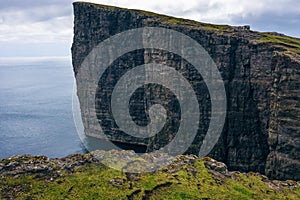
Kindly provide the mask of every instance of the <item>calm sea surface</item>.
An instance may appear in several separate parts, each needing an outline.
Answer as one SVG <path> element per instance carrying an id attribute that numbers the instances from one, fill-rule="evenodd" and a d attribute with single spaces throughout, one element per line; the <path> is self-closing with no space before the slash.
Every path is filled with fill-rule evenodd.
<path id="1" fill-rule="evenodd" d="M 84 149 L 75 128 L 72 113 L 72 96 L 74 79 L 70 59 L 55 58 L 39 59 L 6 59 L 0 58 L 0 159 L 8 156 L 22 154 L 45 155 L 51 157 L 62 157 L 74 153 L 82 153 Z"/>

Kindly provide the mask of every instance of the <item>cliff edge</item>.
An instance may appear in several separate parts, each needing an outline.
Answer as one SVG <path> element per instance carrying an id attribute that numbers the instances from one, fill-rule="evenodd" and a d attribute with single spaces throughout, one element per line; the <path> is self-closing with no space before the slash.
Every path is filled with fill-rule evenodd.
<path id="1" fill-rule="evenodd" d="M 290 37 L 274 33 L 261 33 L 250 30 L 249 26 L 235 27 L 223 25 L 214 25 L 137 10 L 133 10 L 81 2 L 75 2 L 74 7 L 74 38 L 72 48 L 72 59 L 75 77 L 83 60 L 99 43 L 116 34 L 131 29 L 145 27 L 160 27 L 175 30 L 184 34 L 197 41 L 209 54 L 216 64 L 221 74 L 225 86 L 227 98 L 227 109 L 226 120 L 221 137 L 209 156 L 226 164 L 230 170 L 253 171 L 262 173 L 273 179 L 287 179 L 300 180 L 300 39 Z M 144 146 L 147 151 L 158 149 L 173 139 L 179 119 L 175 118 L 169 122 L 170 126 L 165 128 L 164 132 L 149 139 L 141 140 L 131 137 L 120 131 L 110 113 L 110 101 L 104 102 L 103 101 L 110 98 L 116 80 L 132 66 L 136 66 L 146 63 L 166 63 L 176 68 L 183 65 L 182 71 L 188 70 L 188 63 L 174 54 L 158 49 L 144 49 L 135 52 L 131 52 L 118 60 L 106 73 L 107 87 L 104 93 L 95 97 L 97 102 L 102 102 L 101 106 L 97 107 L 99 123 L 109 139 L 119 143 Z M 202 93 L 197 96 L 201 113 L 200 124 L 198 133 L 187 153 L 197 154 L 207 129 L 211 111 L 209 98 Z M 141 124 L 145 123 L 145 105 L 139 107 L 138 100 L 131 105 L 135 111 L 136 122 Z M 83 120 L 88 121 L 90 114 L 82 105 L 86 103 L 81 94 L 90 91 L 86 90 L 78 91 Z M 202 79 L 191 78 L 190 83 L 195 85 L 197 91 L 208 91 Z M 97 133 L 97 129 L 92 123 L 85 127 L 86 133 Z M 148 94 L 146 89 L 139 91 L 141 95 Z M 159 97 L 168 97 L 170 93 L 166 92 Z M 175 112 L 171 111 L 170 119 Z"/>
<path id="2" fill-rule="evenodd" d="M 188 155 L 178 156 L 172 164 L 152 173 L 133 174 L 121 172 L 105 166 L 100 163 L 99 157 L 109 153 L 118 154 L 124 158 L 126 154 L 130 155 L 134 152 L 112 152 L 97 151 L 87 154 L 77 154 L 58 159 L 49 158 L 42 156 L 32 156 L 28 155 L 16 156 L 0 160 L 0 198 L 3 199 L 204 199 L 295 199 L 299 199 L 300 195 L 300 182 L 292 181 L 284 181 L 270 180 L 265 176 L 255 173 L 244 173 L 228 171 L 225 164 L 216 161 L 207 157 L 200 159 L 192 155 Z"/>

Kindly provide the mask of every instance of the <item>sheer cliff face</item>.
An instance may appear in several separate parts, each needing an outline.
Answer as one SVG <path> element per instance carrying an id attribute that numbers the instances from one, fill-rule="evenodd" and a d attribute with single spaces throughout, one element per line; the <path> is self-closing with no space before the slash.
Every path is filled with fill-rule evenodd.
<path id="1" fill-rule="evenodd" d="M 202 45 L 215 62 L 224 81 L 227 97 L 227 113 L 226 122 L 221 137 L 209 156 L 226 163 L 231 170 L 250 171 L 258 171 L 272 178 L 300 180 L 300 63 L 299 54 L 287 50 L 285 46 L 259 42 L 263 34 L 251 31 L 246 27 L 233 27 L 208 25 L 195 22 L 158 15 L 141 11 L 130 10 L 84 3 L 74 3 L 74 39 L 72 49 L 72 57 L 75 76 L 83 60 L 96 45 L 113 35 L 130 29 L 144 27 L 163 27 L 181 32 L 192 38 Z M 157 86 L 141 88 L 136 95 L 137 99 L 131 102 L 132 114 L 138 124 L 145 124 L 147 120 L 147 105 L 142 104 L 146 98 L 150 98 L 152 92 L 161 94 L 154 96 L 154 103 L 159 103 L 170 109 L 167 121 L 168 126 L 161 133 L 151 138 L 143 140 L 134 138 L 118 130 L 113 118 L 110 113 L 110 96 L 116 81 L 130 68 L 147 63 L 166 63 L 176 69 L 181 66 L 183 71 L 187 71 L 189 63 L 170 52 L 154 49 L 144 49 L 128 53 L 118 59 L 110 69 L 105 73 L 107 88 L 97 93 L 95 101 L 102 103 L 96 105 L 97 111 L 104 114 L 97 115 L 102 128 L 107 136 L 113 141 L 135 145 L 143 145 L 149 150 L 157 149 L 168 143 L 175 136 L 180 118 L 176 115 L 179 105 L 168 90 Z M 194 77 L 190 74 L 190 82 L 195 85 L 197 90 L 201 91 L 197 96 L 201 113 L 200 125 L 198 134 L 187 153 L 197 153 L 207 129 L 211 111 L 209 97 L 206 86 L 201 78 Z M 87 122 L 90 114 L 84 108 L 85 101 L 80 94 L 87 91 L 78 91 L 83 120 Z M 85 127 L 86 133 L 98 133 L 96 127 L 91 124 Z M 140 95 L 145 97 L 139 99 Z"/>

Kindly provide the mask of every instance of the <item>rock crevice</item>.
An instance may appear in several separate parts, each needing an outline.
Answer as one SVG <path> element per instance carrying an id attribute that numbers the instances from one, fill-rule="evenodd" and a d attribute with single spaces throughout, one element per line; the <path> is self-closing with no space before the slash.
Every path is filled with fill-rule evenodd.
<path id="1" fill-rule="evenodd" d="M 263 38 L 281 37 L 288 37 L 284 41 L 292 40 L 300 43 L 297 39 L 275 34 L 251 31 L 248 27 L 240 27 L 220 26 L 208 24 L 142 11 L 125 9 L 87 3 L 77 2 L 74 6 L 74 38 L 72 48 L 72 59 L 75 77 L 81 64 L 90 51 L 100 43 L 111 36 L 133 28 L 150 27 L 161 27 L 176 30 L 196 40 L 209 54 L 217 65 L 223 79 L 227 96 L 227 116 L 225 125 L 220 140 L 208 156 L 227 164 L 229 170 L 254 171 L 266 174 L 269 178 L 300 180 L 300 69 L 300 62 L 298 50 L 282 42 L 264 42 Z M 189 64 L 174 54 L 157 49 L 144 49 L 139 51 L 131 52 L 114 62 L 115 66 L 105 76 L 110 80 L 118 79 L 119 75 L 133 66 L 137 66 L 148 62 L 168 64 L 176 69 L 187 70 Z M 148 140 L 137 140 L 117 130 L 114 121 L 105 115 L 98 119 L 105 125 L 104 131 L 111 141 L 122 142 L 132 144 L 146 145 L 151 150 L 159 148 L 170 141 L 174 136 L 173 130 L 177 121 L 170 121 L 171 126 L 158 136 Z M 210 119 L 210 102 L 206 95 L 199 95 L 198 99 L 202 116 L 198 133 L 187 153 L 197 153 L 207 129 L 207 125 Z M 134 100 L 131 105 L 136 109 L 133 114 L 138 120 L 140 116 L 147 116 L 136 123 L 144 124 L 148 116 L 144 114 L 146 105 L 138 106 Z M 199 91 L 207 91 L 205 84 L 201 78 L 191 78 L 191 83 L 197 85 Z M 113 89 L 113 81 L 108 85 L 107 92 L 104 96 L 96 96 L 96 99 L 110 98 L 110 93 Z M 137 96 L 142 95 L 146 96 L 154 89 L 144 88 L 139 91 Z M 109 113 L 109 103 L 103 107 L 98 107 L 102 113 Z M 82 117 L 84 121 L 89 118 L 89 113 L 82 110 Z M 97 132 L 92 125 L 85 128 L 87 132 Z M 171 97 L 166 90 L 162 97 Z M 83 100 L 78 92 L 81 107 Z M 176 112 L 176 106 L 173 106 L 175 110 L 170 110 L 171 114 Z M 162 91 L 157 86 L 155 91 Z M 159 100 L 154 98 L 154 102 Z"/>

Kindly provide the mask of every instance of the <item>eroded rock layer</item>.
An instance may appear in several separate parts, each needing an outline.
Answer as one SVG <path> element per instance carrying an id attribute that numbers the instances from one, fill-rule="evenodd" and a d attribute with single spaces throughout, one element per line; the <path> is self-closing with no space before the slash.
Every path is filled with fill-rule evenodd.
<path id="1" fill-rule="evenodd" d="M 209 54 L 217 65 L 223 79 L 227 96 L 227 116 L 221 137 L 209 156 L 226 164 L 230 170 L 251 171 L 261 172 L 272 178 L 300 180 L 300 61 L 299 57 L 300 40 L 272 33 L 259 33 L 250 30 L 248 26 L 242 27 L 219 26 L 165 16 L 143 11 L 125 9 L 79 2 L 74 4 L 74 39 L 72 47 L 72 55 L 75 77 L 83 61 L 93 48 L 109 37 L 127 30 L 144 27 L 161 27 L 176 30 L 196 40 Z M 152 105 L 158 103 L 164 106 L 168 111 L 167 124 L 160 133 L 151 138 L 143 139 L 135 138 L 119 130 L 112 116 L 110 109 L 110 102 L 111 94 L 116 83 L 125 72 L 137 66 L 147 63 L 164 63 L 186 75 L 196 91 L 201 115 L 198 133 L 187 153 L 198 153 L 210 119 L 211 111 L 210 98 L 205 84 L 201 77 L 194 73 L 193 69 L 187 61 L 172 53 L 157 49 L 141 49 L 126 54 L 119 58 L 105 72 L 101 82 L 105 84 L 105 88 L 97 92 L 95 99 L 99 122 L 108 138 L 116 142 L 144 146 L 147 151 L 158 149 L 172 140 L 176 133 L 180 119 L 177 115 L 181 107 L 169 90 L 158 85 L 146 85 L 135 92 L 135 96 L 130 103 L 130 113 L 138 125 L 147 125 L 148 116 L 147 109 Z M 78 91 L 83 120 L 87 122 L 91 114 L 84 109 L 85 100 L 80 94 L 90 91 L 86 90 Z M 85 128 L 86 133 L 97 134 L 97 127 L 89 123 Z"/>

